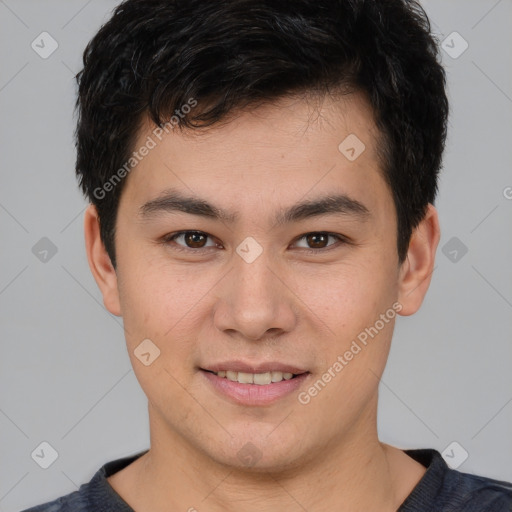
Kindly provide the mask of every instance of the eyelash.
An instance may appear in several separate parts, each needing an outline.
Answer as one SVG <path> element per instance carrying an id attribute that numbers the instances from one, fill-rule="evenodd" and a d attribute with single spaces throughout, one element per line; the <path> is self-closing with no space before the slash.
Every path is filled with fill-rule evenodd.
<path id="1" fill-rule="evenodd" d="M 331 250 L 337 247 L 341 244 L 347 245 L 351 243 L 347 237 L 335 233 L 320 231 L 315 231 L 306 233 L 297 238 L 294 243 L 295 243 L 305 238 L 309 235 L 323 235 L 333 237 L 338 240 L 338 244 L 333 244 L 325 248 L 313 249 L 299 248 L 304 252 L 308 254 L 317 254 Z M 191 233 L 204 235 L 211 239 L 213 237 L 207 233 L 201 231 L 189 230 L 181 231 L 169 234 L 165 236 L 160 241 L 165 245 L 175 241 L 176 238 L 185 234 Z M 200 253 L 208 250 L 214 248 L 213 246 L 194 249 L 195 248 L 186 247 L 178 245 L 174 245 L 176 246 L 172 249 L 180 252 L 185 252 Z"/>

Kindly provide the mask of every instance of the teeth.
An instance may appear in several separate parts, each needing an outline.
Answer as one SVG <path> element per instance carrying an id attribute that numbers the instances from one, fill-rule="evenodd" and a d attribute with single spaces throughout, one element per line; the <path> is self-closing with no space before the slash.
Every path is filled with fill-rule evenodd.
<path id="1" fill-rule="evenodd" d="M 253 379 L 254 384 L 262 385 L 266 385 L 271 383 L 272 382 L 271 377 L 271 373 L 269 372 L 265 372 L 267 373 L 258 374 L 254 374 Z"/>
<path id="2" fill-rule="evenodd" d="M 292 373 L 286 373 L 277 371 L 255 374 L 243 372 L 224 371 L 220 371 L 215 374 L 220 377 L 225 378 L 234 382 L 249 384 L 266 385 L 284 380 L 288 380 L 292 379 L 293 375 Z"/>
<path id="3" fill-rule="evenodd" d="M 272 382 L 278 382 L 282 380 L 283 380 L 283 372 L 272 371 L 271 374 L 271 378 Z"/>
<path id="4" fill-rule="evenodd" d="M 226 374 L 226 378 L 233 381 L 237 381 L 237 376 L 238 376 L 237 372 L 229 371 L 227 371 Z"/>
<path id="5" fill-rule="evenodd" d="M 254 381 L 254 374 L 246 373 L 242 372 L 238 372 L 238 382 L 241 383 L 252 384 Z"/>

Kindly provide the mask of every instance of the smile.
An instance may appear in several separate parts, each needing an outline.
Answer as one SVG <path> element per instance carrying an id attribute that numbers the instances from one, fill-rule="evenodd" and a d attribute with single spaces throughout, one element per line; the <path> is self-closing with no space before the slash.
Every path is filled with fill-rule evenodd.
<path id="1" fill-rule="evenodd" d="M 251 373 L 220 370 L 222 371 L 214 372 L 218 377 L 225 378 L 231 381 L 245 384 L 268 385 L 272 383 L 280 382 L 283 380 L 289 380 L 297 376 L 292 373 L 276 371 L 261 373 Z"/>
<path id="2" fill-rule="evenodd" d="M 207 384 L 214 393 L 238 405 L 253 406 L 270 405 L 286 397 L 297 393 L 311 374 L 307 372 L 296 374 L 290 372 L 272 371 L 257 373 L 240 372 L 224 370 L 213 371 L 201 369 L 200 373 L 206 378 Z"/>

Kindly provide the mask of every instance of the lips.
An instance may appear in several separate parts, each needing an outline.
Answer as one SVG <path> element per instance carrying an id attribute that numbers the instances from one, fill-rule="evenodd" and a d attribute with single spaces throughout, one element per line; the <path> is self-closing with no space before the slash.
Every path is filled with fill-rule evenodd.
<path id="1" fill-rule="evenodd" d="M 256 363 L 248 363 L 240 360 L 236 361 L 233 360 L 206 365 L 200 368 L 201 372 L 216 392 L 238 404 L 251 406 L 268 405 L 298 390 L 311 373 L 298 365 L 292 365 L 275 361 Z"/>
<path id="2" fill-rule="evenodd" d="M 297 367 L 277 362 L 254 364 L 253 365 L 238 361 L 232 361 L 211 365 L 207 368 L 203 368 L 203 370 L 214 374 L 218 377 L 242 384 L 246 384 L 267 385 L 291 379 L 308 372 Z"/>

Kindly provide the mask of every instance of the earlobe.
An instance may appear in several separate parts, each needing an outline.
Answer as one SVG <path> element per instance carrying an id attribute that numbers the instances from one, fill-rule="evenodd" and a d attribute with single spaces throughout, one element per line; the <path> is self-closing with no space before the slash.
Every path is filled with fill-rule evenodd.
<path id="1" fill-rule="evenodd" d="M 398 301 L 402 304 L 402 309 L 399 314 L 405 316 L 412 315 L 420 308 L 429 287 L 434 267 L 436 250 L 440 239 L 440 229 L 437 211 L 433 205 L 429 203 L 426 215 L 413 232 L 411 238 L 406 259 L 400 269 Z"/>
<path id="2" fill-rule="evenodd" d="M 106 250 L 100 235 L 100 226 L 97 211 L 95 206 L 91 204 L 86 210 L 84 221 L 84 231 L 87 256 L 90 268 L 94 278 L 103 296 L 103 301 L 105 306 L 109 312 L 117 316 L 121 316 L 121 310 L 119 296 L 117 275 Z"/>

